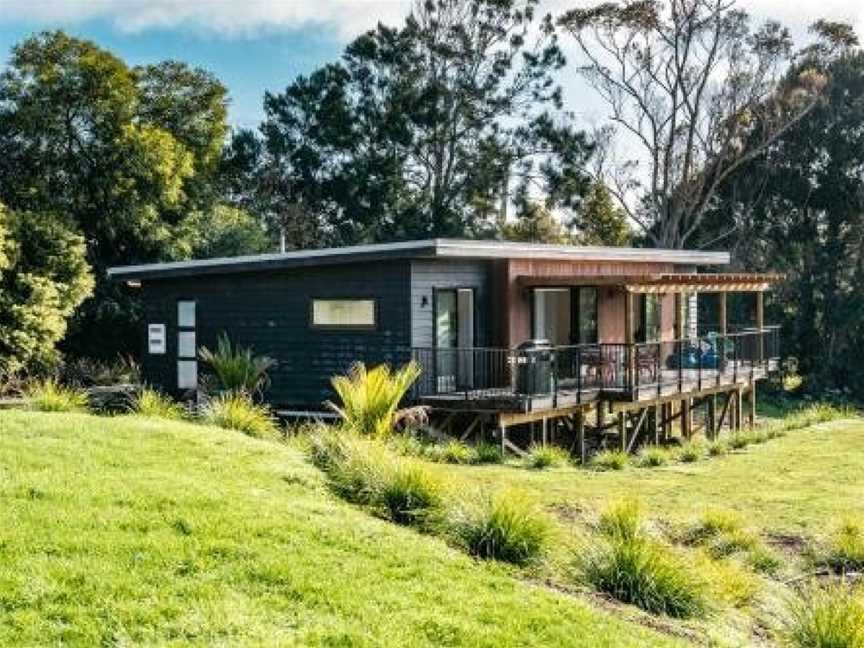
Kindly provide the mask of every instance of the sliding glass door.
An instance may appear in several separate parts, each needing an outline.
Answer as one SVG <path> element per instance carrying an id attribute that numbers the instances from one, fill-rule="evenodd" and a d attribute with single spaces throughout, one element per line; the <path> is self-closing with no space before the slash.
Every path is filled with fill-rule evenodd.
<path id="1" fill-rule="evenodd" d="M 597 289 L 593 287 L 580 287 L 576 288 L 535 288 L 533 293 L 532 335 L 536 339 L 544 339 L 556 346 L 596 343 L 598 338 L 597 329 Z"/>

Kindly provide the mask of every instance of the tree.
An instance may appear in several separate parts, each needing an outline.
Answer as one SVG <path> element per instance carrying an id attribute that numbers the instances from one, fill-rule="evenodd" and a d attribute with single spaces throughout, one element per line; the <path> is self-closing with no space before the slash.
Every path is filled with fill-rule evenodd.
<path id="1" fill-rule="evenodd" d="M 699 228 L 707 210 L 715 204 L 718 187 L 735 171 L 767 150 L 774 142 L 816 107 L 826 81 L 818 66 L 798 67 L 794 76 L 785 73 L 796 56 L 788 31 L 773 20 L 753 29 L 749 16 L 728 0 L 625 0 L 567 11 L 558 21 L 574 38 L 586 62 L 579 70 L 609 106 L 611 122 L 637 154 L 637 158 L 600 171 L 616 198 L 653 244 L 663 247 L 683 248 Z M 815 25 L 818 43 L 809 49 L 827 55 L 848 44 L 849 30 L 821 21 Z"/>
<path id="2" fill-rule="evenodd" d="M 260 219 L 243 210 L 220 204 L 211 209 L 193 212 L 183 222 L 179 238 L 188 248 L 183 250 L 178 256 L 197 259 L 235 256 L 273 251 L 272 243 Z"/>
<path id="3" fill-rule="evenodd" d="M 586 185 L 581 167 L 590 149 L 584 134 L 574 128 L 560 111 L 562 96 L 551 75 L 565 63 L 549 20 L 535 20 L 536 0 L 429 0 L 417 2 L 402 28 L 380 26 L 354 40 L 339 60 L 296 80 L 282 94 L 266 94 L 258 186 L 267 193 L 267 211 L 275 221 L 286 218 L 300 245 L 311 239 L 317 244 L 438 236 L 485 235 L 506 219 L 506 211 L 518 191 L 547 202 L 575 202 Z M 247 140 L 237 151 L 251 151 Z"/>
<path id="4" fill-rule="evenodd" d="M 92 290 L 93 282 L 86 260 L 86 248 L 83 238 L 56 216 L 35 212 L 10 212 L 0 204 L 0 339 L 0 371 L 38 370 L 52 366 L 58 359 L 56 346 L 65 334 L 68 318 Z"/>
<path id="5" fill-rule="evenodd" d="M 864 334 L 860 325 L 864 312 L 864 183 L 864 66 L 864 53 L 851 49 L 825 69 L 830 82 L 824 99 L 806 117 L 789 129 L 761 156 L 740 167 L 721 187 L 722 206 L 708 213 L 698 241 L 709 244 L 718 240 L 731 247 L 738 262 L 750 268 L 782 272 L 785 276 L 770 307 L 770 315 L 784 327 L 784 352 L 799 358 L 799 365 L 812 387 L 852 388 L 859 397 L 864 391 Z"/>
<path id="6" fill-rule="evenodd" d="M 104 271 L 111 265 L 172 259 L 186 247 L 178 239 L 182 221 L 190 213 L 210 207 L 215 200 L 206 183 L 218 167 L 219 153 L 225 133 L 225 89 L 209 75 L 174 62 L 134 69 L 93 43 L 59 32 L 46 32 L 15 45 L 8 66 L 0 77 L 0 198 L 15 212 L 59 215 L 87 241 L 87 259 L 96 277 L 95 297 L 77 312 L 64 347 L 76 353 L 113 356 L 118 350 L 131 351 L 136 344 L 136 305 L 121 288 L 109 282 Z"/>
<path id="7" fill-rule="evenodd" d="M 627 246 L 632 244 L 633 233 L 627 221 L 627 214 L 616 205 L 607 187 L 601 182 L 595 182 L 571 222 L 571 227 L 575 232 L 574 239 L 581 245 Z"/>
<path id="8" fill-rule="evenodd" d="M 515 241 L 554 244 L 568 244 L 572 242 L 572 238 L 567 230 L 557 218 L 548 210 L 538 203 L 529 203 L 522 208 L 521 212 L 515 222 L 504 224 L 501 234 L 505 240 Z"/>

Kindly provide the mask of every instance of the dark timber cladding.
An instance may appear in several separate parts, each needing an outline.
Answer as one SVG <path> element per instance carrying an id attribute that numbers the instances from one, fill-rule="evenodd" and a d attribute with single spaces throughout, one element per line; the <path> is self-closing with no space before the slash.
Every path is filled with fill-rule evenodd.
<path id="1" fill-rule="evenodd" d="M 342 373 L 354 362 L 361 359 L 371 363 L 404 361 L 398 354 L 410 346 L 409 262 L 397 260 L 274 271 L 179 277 L 142 281 L 145 322 L 166 324 L 167 349 L 164 355 L 153 355 L 142 349 L 142 368 L 146 380 L 168 391 L 177 392 L 177 301 L 195 300 L 197 316 L 197 345 L 212 347 L 224 331 L 233 342 L 254 348 L 255 353 L 274 357 L 279 364 L 271 373 L 272 384 L 267 393 L 268 399 L 278 406 L 295 405 L 317 405 L 332 396 L 329 381 L 331 376 Z M 365 298 L 376 301 L 376 326 L 370 330 L 311 328 L 310 311 L 312 298 Z"/>

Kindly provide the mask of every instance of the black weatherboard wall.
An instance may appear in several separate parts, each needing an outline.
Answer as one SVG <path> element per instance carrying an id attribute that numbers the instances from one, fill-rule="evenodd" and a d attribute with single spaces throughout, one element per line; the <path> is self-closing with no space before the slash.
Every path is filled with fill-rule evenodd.
<path id="1" fill-rule="evenodd" d="M 411 346 L 411 270 L 409 260 L 397 260 L 322 266 L 263 272 L 253 271 L 159 279 L 144 279 L 142 289 L 146 324 L 166 324 L 167 349 L 165 355 L 151 355 L 144 347 L 142 364 L 145 380 L 170 392 L 177 392 L 177 301 L 191 299 L 196 301 L 197 346 L 214 347 L 220 333 L 225 332 L 233 342 L 252 347 L 255 353 L 271 356 L 279 363 L 271 372 L 272 384 L 265 397 L 279 407 L 315 406 L 332 397 L 330 377 L 345 372 L 353 361 L 401 363 L 406 360 L 405 350 Z M 371 330 L 311 328 L 311 302 L 312 298 L 353 299 L 374 299 L 376 303 L 376 327 Z M 206 371 L 202 363 L 198 373 Z"/>

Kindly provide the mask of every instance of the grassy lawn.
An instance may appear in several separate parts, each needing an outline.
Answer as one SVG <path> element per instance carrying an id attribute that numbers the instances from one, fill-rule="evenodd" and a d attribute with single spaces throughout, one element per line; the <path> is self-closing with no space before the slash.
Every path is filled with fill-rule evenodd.
<path id="1" fill-rule="evenodd" d="M 598 508 L 608 501 L 630 496 L 639 498 L 651 514 L 674 520 L 689 520 L 707 508 L 728 508 L 744 513 L 749 523 L 765 531 L 818 533 L 845 515 L 864 516 L 864 477 L 864 420 L 854 419 L 817 425 L 725 456 L 690 464 L 677 463 L 655 468 L 628 467 L 621 471 L 600 472 L 571 467 L 537 471 L 511 465 L 472 467 L 435 464 L 434 469 L 445 474 L 448 479 L 462 479 L 494 488 L 513 487 L 524 491 L 548 505 Z"/>
<path id="2" fill-rule="evenodd" d="M 617 646 L 672 645 L 672 640 L 598 610 L 579 599 L 529 585 L 503 566 L 475 561 L 438 540 L 379 520 L 330 496 L 317 472 L 292 448 L 213 428 L 138 418 L 0 411 L 0 645 L 101 644 L 401 646 L 424 645 L 516 646 Z M 748 457 L 736 457 L 691 471 L 597 475 L 562 470 L 540 475 L 509 467 L 465 471 L 462 477 L 523 484 L 551 502 L 604 497 L 602 492 L 624 487 L 634 477 L 670 510 L 687 496 L 668 490 L 698 488 L 700 501 L 712 497 L 711 471 L 723 470 L 728 479 L 743 478 L 754 501 L 766 471 L 747 474 Z M 758 501 L 780 521 L 794 522 L 832 497 L 837 508 L 853 495 L 835 492 L 864 462 L 858 426 L 834 426 L 808 440 L 823 452 L 845 443 L 843 471 L 802 451 L 796 439 L 774 444 L 759 453 L 800 453 L 812 482 L 821 471 L 826 483 L 795 486 L 819 498 L 818 502 L 793 504 L 794 493 L 775 493 Z M 733 497 L 738 484 L 726 482 L 726 497 Z"/>

